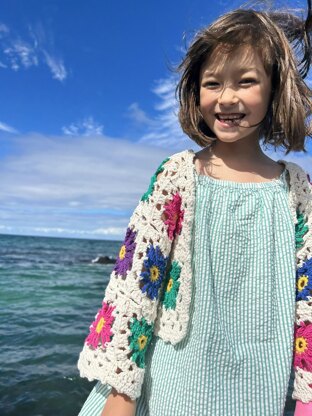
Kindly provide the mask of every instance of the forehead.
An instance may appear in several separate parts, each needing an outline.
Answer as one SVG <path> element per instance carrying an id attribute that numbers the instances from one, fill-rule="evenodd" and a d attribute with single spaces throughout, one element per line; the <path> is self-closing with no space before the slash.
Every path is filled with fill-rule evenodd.
<path id="1" fill-rule="evenodd" d="M 265 73 L 262 60 L 257 50 L 250 46 L 242 46 L 233 50 L 235 51 L 227 52 L 221 48 L 216 48 L 203 63 L 201 69 L 201 75 L 206 74 L 208 75 L 212 73 L 220 73 L 225 70 L 229 70 L 234 73 L 234 72 L 239 74 L 248 70 L 253 70 L 261 74 Z"/>

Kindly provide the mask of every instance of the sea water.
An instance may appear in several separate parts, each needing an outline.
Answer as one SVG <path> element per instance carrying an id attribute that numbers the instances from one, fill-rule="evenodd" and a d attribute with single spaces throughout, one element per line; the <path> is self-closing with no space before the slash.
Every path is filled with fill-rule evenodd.
<path id="1" fill-rule="evenodd" d="M 77 416 L 88 395 L 96 383 L 80 378 L 77 367 L 77 361 L 91 323 L 100 307 L 113 265 L 93 264 L 92 260 L 99 256 L 117 257 L 121 243 L 117 241 L 105 241 L 0 235 L 0 349 L 1 355 L 0 388 L 0 416 Z M 292 373 L 285 411 L 285 416 L 293 415 L 294 402 L 291 398 L 293 379 Z M 171 414 L 168 408 L 168 416 L 177 416 Z"/>

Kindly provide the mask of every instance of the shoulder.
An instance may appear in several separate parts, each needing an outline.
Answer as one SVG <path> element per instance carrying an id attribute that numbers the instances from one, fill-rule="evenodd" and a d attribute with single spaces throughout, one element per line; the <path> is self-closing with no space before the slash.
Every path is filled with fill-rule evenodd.
<path id="1" fill-rule="evenodd" d="M 169 155 L 166 159 L 162 161 L 158 168 L 156 172 L 157 176 L 157 180 L 163 176 L 162 172 L 166 171 L 175 174 L 178 172 L 186 172 L 192 167 L 193 161 L 195 154 L 192 149 L 188 149 Z"/>
<path id="2" fill-rule="evenodd" d="M 189 149 L 185 150 L 175 153 L 172 154 L 167 157 L 168 161 L 168 164 L 173 163 L 182 164 L 186 163 L 196 155 L 193 149 Z"/>
<path id="3" fill-rule="evenodd" d="M 302 167 L 298 164 L 294 162 L 283 160 L 282 159 L 277 162 L 281 162 L 286 165 L 287 170 L 293 173 L 297 173 L 307 175 L 307 173 L 303 167 Z"/>
<path id="4" fill-rule="evenodd" d="M 285 166 L 289 174 L 291 184 L 298 186 L 302 185 L 306 186 L 311 187 L 311 179 L 309 173 L 302 167 L 298 164 L 294 162 L 282 160 L 278 161 L 281 162 L 286 165 Z"/>
<path id="5" fill-rule="evenodd" d="M 310 177 L 307 171 L 296 163 L 282 160 L 288 172 L 289 192 L 289 201 L 292 214 L 295 224 L 298 222 L 297 217 L 299 214 L 299 212 L 309 216 L 312 215 L 312 186 L 311 182 Z"/>
<path id="6" fill-rule="evenodd" d="M 161 195 L 159 196 L 166 195 L 175 191 L 180 186 L 181 178 L 183 179 L 183 183 L 187 179 L 191 180 L 192 176 L 192 166 L 194 155 L 194 151 L 190 149 L 191 150 L 184 150 L 180 152 L 172 154 L 164 159 L 159 165 L 150 180 L 150 183 L 148 189 L 141 198 L 141 201 L 148 201 L 153 193 L 154 196 Z"/>

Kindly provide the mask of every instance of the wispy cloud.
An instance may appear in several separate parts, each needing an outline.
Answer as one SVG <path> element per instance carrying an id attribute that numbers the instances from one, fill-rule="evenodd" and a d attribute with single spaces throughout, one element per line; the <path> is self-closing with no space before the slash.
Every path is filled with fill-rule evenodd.
<path id="1" fill-rule="evenodd" d="M 61 81 L 65 80 L 67 76 L 67 72 L 64 65 L 63 61 L 55 56 L 53 56 L 45 50 L 43 48 L 42 52 L 45 58 L 46 63 L 50 69 L 54 79 Z"/>
<path id="2" fill-rule="evenodd" d="M 33 66 L 38 66 L 39 58 L 38 60 L 37 51 L 28 43 L 17 38 L 10 46 L 3 48 L 3 52 L 7 59 L 11 68 L 15 71 L 18 71 L 22 66 L 27 69 Z"/>
<path id="3" fill-rule="evenodd" d="M 18 134 L 18 131 L 14 128 L 2 122 L 0 122 L 0 131 L 3 131 L 9 133 Z"/>
<path id="4" fill-rule="evenodd" d="M 157 125 L 156 120 L 154 120 L 146 114 L 146 112 L 142 110 L 137 102 L 133 102 L 128 108 L 126 115 L 129 118 L 134 122 L 140 125 L 149 126 L 151 127 Z"/>
<path id="5" fill-rule="evenodd" d="M 71 236 L 122 240 L 133 210 L 148 187 L 150 178 L 159 164 L 168 154 L 168 150 L 103 136 L 49 137 L 38 135 L 14 136 L 9 140 L 19 152 L 2 160 L 0 166 L 0 198 L 2 202 L 0 210 L 0 232 L 37 235 Z"/>
<path id="6" fill-rule="evenodd" d="M 121 235 L 125 231 L 124 227 L 116 228 L 118 227 L 113 227 L 103 228 L 92 230 L 85 230 L 77 229 L 61 228 L 57 227 L 53 228 L 45 227 L 34 227 L 33 230 L 36 233 L 49 235 L 49 236 L 58 234 L 62 236 L 66 235 L 67 236 L 79 236 L 88 237 L 92 236 L 99 237 L 105 237 L 115 235 Z M 12 227 L 8 227 L 8 229 L 12 229 Z M 1 226 L 0 229 L 1 231 Z"/>
<path id="7" fill-rule="evenodd" d="M 50 32 L 48 37 L 46 36 L 44 28 L 40 23 L 33 27 L 29 24 L 27 34 L 23 37 L 15 31 L 12 31 L 8 26 L 3 23 L 0 23 L 0 51 L 2 55 L 0 63 L 0 68 L 9 68 L 15 71 L 18 71 L 22 69 L 29 69 L 44 64 L 50 69 L 53 78 L 59 81 L 64 81 L 67 76 L 67 71 L 63 62 L 63 61 L 54 50 L 53 41 L 53 37 Z"/>
<path id="8" fill-rule="evenodd" d="M 86 118 L 82 121 L 70 124 L 69 126 L 64 126 L 63 125 L 62 130 L 65 135 L 78 136 L 78 135 L 83 136 L 99 136 L 103 135 L 103 125 L 99 124 L 95 121 L 94 121 L 92 116 L 91 116 L 87 118 Z"/>
<path id="9" fill-rule="evenodd" d="M 190 145 L 190 140 L 183 132 L 178 121 L 177 112 L 178 114 L 178 108 L 175 96 L 175 90 L 177 79 L 172 76 L 155 81 L 152 91 L 155 95 L 156 99 L 154 115 L 153 116 L 149 115 L 135 102 L 129 107 L 127 116 L 139 124 L 144 125 L 146 131 L 138 140 L 139 143 L 148 144 L 165 148 L 178 149 L 184 148 Z M 194 142 L 194 147 L 198 149 L 198 146 Z"/>

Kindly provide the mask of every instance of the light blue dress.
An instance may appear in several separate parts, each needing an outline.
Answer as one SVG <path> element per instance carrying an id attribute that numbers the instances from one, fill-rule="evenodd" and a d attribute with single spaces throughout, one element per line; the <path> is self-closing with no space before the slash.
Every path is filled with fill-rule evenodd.
<path id="1" fill-rule="evenodd" d="M 287 200 L 288 196 L 287 170 L 280 177 L 269 182 L 255 183 L 240 183 L 215 179 L 209 176 L 195 175 L 196 199 L 192 262 L 194 283 L 190 311 L 190 329 L 186 337 L 176 346 L 163 342 L 159 337 L 154 338 L 146 356 L 146 371 L 141 395 L 137 400 L 136 416 L 209 416 L 279 416 L 283 416 L 292 362 L 295 303 L 295 231 Z M 110 390 L 109 386 L 97 382 L 78 416 L 100 416 Z"/>

